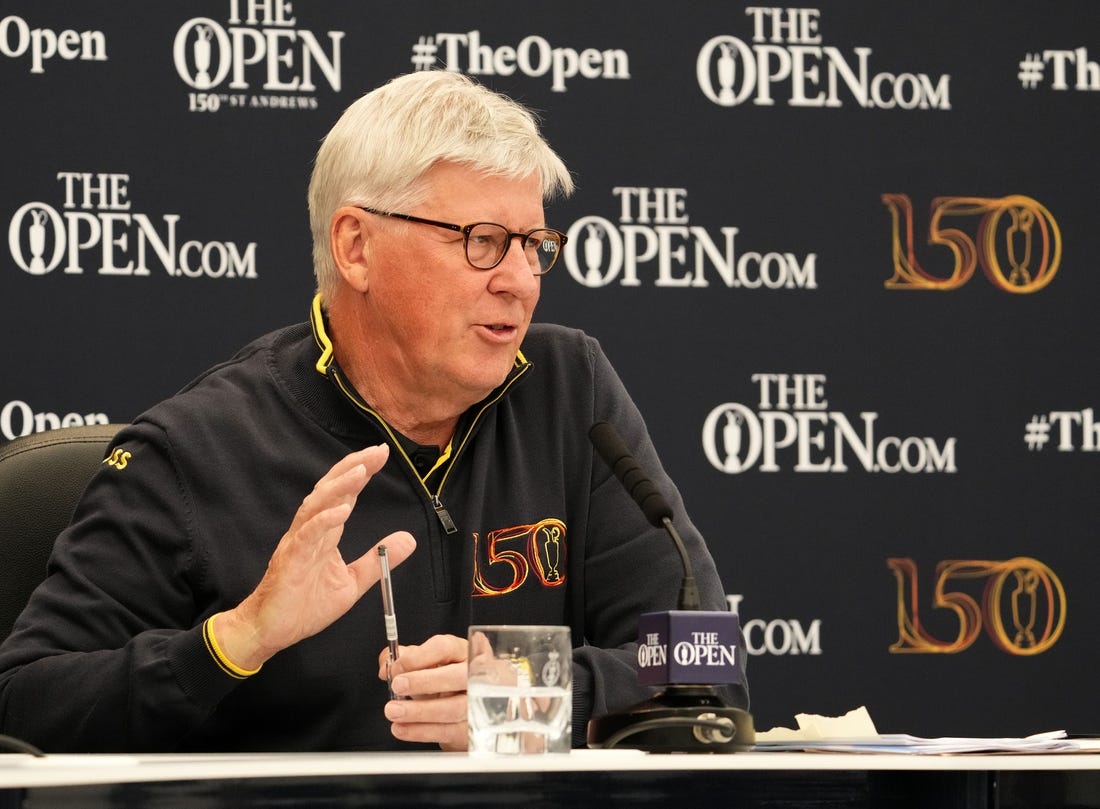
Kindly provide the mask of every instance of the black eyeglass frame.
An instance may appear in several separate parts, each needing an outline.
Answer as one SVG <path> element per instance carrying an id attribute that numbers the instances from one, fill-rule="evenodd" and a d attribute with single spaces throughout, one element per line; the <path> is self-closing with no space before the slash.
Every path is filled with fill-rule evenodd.
<path id="1" fill-rule="evenodd" d="M 520 238 L 522 243 L 534 233 L 548 231 L 557 235 L 559 239 L 558 250 L 554 253 L 554 257 L 549 266 L 540 272 L 533 272 L 537 277 L 547 274 L 557 262 L 558 257 L 568 238 L 566 234 L 556 229 L 547 227 L 536 228 L 524 233 L 508 231 L 504 226 L 493 222 L 477 222 L 465 225 L 461 225 L 404 214 L 379 210 L 365 206 L 358 206 L 362 210 L 371 214 L 399 219 L 411 222 L 429 225 L 458 232 L 463 235 L 464 254 L 471 267 L 480 270 L 491 270 L 498 266 L 504 259 L 514 238 Z M 492 225 L 502 228 L 507 235 L 505 248 L 495 262 L 487 267 L 476 266 L 470 259 L 468 246 L 471 230 L 480 225 Z"/>

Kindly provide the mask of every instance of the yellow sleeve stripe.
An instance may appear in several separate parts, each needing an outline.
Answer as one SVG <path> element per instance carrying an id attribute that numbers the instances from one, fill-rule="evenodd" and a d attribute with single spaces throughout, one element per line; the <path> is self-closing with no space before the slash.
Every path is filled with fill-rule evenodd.
<path id="1" fill-rule="evenodd" d="M 213 632 L 213 622 L 216 615 L 209 617 L 203 624 L 202 631 L 204 643 L 211 656 L 223 672 L 236 679 L 246 679 L 261 671 L 262 665 L 252 670 L 247 670 L 240 667 L 231 662 L 220 649 Z"/>

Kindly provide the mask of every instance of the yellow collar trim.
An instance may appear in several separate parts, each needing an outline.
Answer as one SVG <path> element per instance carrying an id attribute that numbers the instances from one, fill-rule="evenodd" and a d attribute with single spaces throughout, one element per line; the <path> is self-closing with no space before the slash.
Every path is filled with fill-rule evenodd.
<path id="1" fill-rule="evenodd" d="M 310 313 L 310 320 L 313 334 L 321 353 L 315 364 L 315 368 L 320 374 L 328 376 L 330 367 L 334 364 L 334 350 L 332 342 L 326 330 L 321 296 L 318 292 L 313 298 Z M 514 367 L 518 368 L 527 365 L 528 361 L 521 350 L 517 350 Z"/>
<path id="2" fill-rule="evenodd" d="M 327 375 L 334 358 L 332 343 L 325 329 L 321 295 L 316 293 L 312 301 L 310 315 L 310 320 L 314 337 L 321 350 L 321 354 L 315 365 L 316 370 L 323 375 Z"/>

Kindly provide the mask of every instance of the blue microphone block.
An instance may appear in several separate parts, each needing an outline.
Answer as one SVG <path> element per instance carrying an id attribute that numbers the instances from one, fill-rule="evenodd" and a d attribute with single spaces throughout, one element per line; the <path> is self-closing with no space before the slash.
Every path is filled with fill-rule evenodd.
<path id="1" fill-rule="evenodd" d="M 674 610 L 642 614 L 638 620 L 638 680 L 640 684 L 653 686 L 701 684 L 712 685 L 743 683 L 743 649 L 740 642 L 739 618 L 735 613 L 723 611 Z"/>

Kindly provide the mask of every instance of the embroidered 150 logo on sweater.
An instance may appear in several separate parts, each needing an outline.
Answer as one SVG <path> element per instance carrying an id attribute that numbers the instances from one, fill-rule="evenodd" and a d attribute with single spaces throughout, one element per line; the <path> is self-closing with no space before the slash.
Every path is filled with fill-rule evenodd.
<path id="1" fill-rule="evenodd" d="M 475 557 L 475 569 L 473 583 L 475 596 L 499 596 L 518 589 L 533 575 L 545 587 L 562 586 L 566 580 L 566 526 L 560 519 L 548 518 L 533 524 L 500 529 L 488 532 L 484 539 L 485 552 L 482 552 L 482 539 L 478 533 L 473 533 Z"/>

